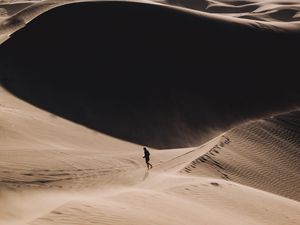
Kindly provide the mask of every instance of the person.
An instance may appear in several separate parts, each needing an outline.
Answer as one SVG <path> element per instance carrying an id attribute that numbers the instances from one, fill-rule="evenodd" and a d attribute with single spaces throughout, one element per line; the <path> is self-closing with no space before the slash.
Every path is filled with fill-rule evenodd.
<path id="1" fill-rule="evenodd" d="M 149 163 L 150 159 L 150 153 L 147 149 L 146 147 L 142 148 L 144 149 L 144 154 L 143 158 L 145 158 L 145 161 L 147 165 L 147 168 L 150 169 L 153 167 L 152 164 Z"/>

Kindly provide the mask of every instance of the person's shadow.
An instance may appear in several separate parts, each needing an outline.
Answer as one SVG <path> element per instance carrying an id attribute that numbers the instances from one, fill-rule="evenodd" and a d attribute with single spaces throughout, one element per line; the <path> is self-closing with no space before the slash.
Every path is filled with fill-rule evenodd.
<path id="1" fill-rule="evenodd" d="M 149 170 L 146 170 L 143 178 L 143 181 L 147 178 L 149 174 Z"/>

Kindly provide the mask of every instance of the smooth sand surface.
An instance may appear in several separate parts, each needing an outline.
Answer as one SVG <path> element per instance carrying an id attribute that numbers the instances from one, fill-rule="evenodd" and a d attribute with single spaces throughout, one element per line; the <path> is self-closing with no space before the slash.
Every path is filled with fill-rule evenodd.
<path id="1" fill-rule="evenodd" d="M 264 120 L 249 122 L 233 129 L 196 148 L 161 150 L 150 149 L 153 169 L 147 171 L 142 156 L 142 147 L 101 134 L 70 122 L 34 107 L 16 98 L 1 88 L 0 93 L 1 104 L 0 109 L 1 140 L 0 151 L 0 188 L 0 221 L 0 225 L 33 224 L 159 224 L 163 225 L 186 224 L 279 224 L 300 224 L 300 203 L 299 168 L 300 162 L 299 127 L 300 117 L 299 112 L 288 113 Z"/>

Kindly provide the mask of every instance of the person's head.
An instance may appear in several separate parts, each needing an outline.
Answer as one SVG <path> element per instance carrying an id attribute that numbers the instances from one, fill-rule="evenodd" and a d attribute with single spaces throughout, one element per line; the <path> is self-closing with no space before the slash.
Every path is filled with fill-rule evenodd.
<path id="1" fill-rule="evenodd" d="M 147 151 L 147 148 L 145 147 L 143 147 L 144 151 Z"/>

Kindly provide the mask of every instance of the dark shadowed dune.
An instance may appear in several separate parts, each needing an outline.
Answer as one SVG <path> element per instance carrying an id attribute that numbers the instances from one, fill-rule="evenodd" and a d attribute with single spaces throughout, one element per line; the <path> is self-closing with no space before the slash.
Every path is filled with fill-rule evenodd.
<path id="1" fill-rule="evenodd" d="M 209 12 L 216 13 L 244 13 L 253 11 L 257 9 L 259 7 L 256 5 L 245 5 L 237 7 L 235 6 L 220 6 L 216 5 L 218 6 L 211 6 L 207 8 L 208 13 Z"/>
<path id="2" fill-rule="evenodd" d="M 297 14 L 297 11 L 292 9 L 284 9 L 279 11 L 278 11 L 270 14 L 270 16 L 277 20 L 282 21 L 291 21 L 296 20 L 298 19 L 293 17 Z"/>
<path id="3" fill-rule="evenodd" d="M 230 1 L 232 2 L 227 1 L 226 3 L 230 5 L 239 6 L 250 4 L 253 2 L 249 1 Z"/>
<path id="4" fill-rule="evenodd" d="M 159 6 L 134 3 L 108 2 L 73 4 L 60 7 L 43 14 L 16 33 L 6 42 L 0 46 L 1 84 L 19 97 L 51 112 L 113 136 L 138 143 L 158 147 L 174 147 L 199 144 L 210 136 L 201 136 L 208 128 L 220 130 L 226 129 L 247 118 L 264 115 L 273 111 L 282 110 L 298 105 L 300 98 L 298 68 L 298 57 L 294 56 L 300 52 L 300 32 L 277 32 L 259 27 L 252 27 L 189 14 Z"/>

